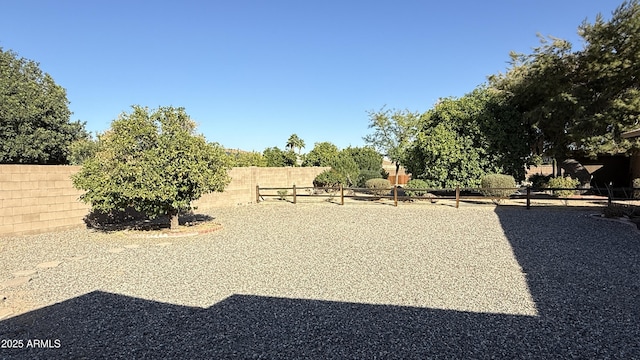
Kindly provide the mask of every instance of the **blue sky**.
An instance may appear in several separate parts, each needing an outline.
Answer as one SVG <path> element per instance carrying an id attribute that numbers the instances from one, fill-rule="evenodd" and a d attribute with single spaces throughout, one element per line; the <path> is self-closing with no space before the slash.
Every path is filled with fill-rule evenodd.
<path id="1" fill-rule="evenodd" d="M 311 150 L 315 142 L 329 141 L 341 148 L 364 145 L 362 137 L 369 133 L 367 111 L 388 108 L 425 112 L 441 97 L 460 97 L 485 81 L 486 77 L 507 69 L 510 50 L 527 53 L 539 44 L 536 34 L 551 35 L 571 41 L 576 49 L 583 48 L 576 28 L 586 19 L 591 23 L 599 12 L 607 18 L 622 1 L 586 0 L 384 1 L 372 0 L 310 1 L 298 0 L 156 1 L 114 0 L 68 1 L 0 0 L 0 47 L 40 63 L 40 68 L 66 89 L 73 120 L 86 121 L 89 131 L 101 132 L 109 128 L 111 121 L 134 104 L 152 107 L 181 105 L 199 125 L 198 132 L 228 148 L 259 151 L 272 146 L 283 148 L 289 136 L 294 132 L 306 142 L 305 152 Z"/>

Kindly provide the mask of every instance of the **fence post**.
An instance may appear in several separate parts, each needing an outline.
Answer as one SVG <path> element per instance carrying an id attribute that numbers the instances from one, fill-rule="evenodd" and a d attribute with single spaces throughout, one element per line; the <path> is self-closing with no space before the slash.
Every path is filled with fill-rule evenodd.
<path id="1" fill-rule="evenodd" d="M 344 205 L 344 189 L 342 184 L 340 184 L 340 188 L 341 200 L 341 205 Z"/>
<path id="2" fill-rule="evenodd" d="M 530 203 L 531 187 L 529 186 L 527 186 L 526 199 L 526 209 L 529 210 L 530 210 Z"/>
<path id="3" fill-rule="evenodd" d="M 398 206 L 397 191 L 397 186 L 398 185 L 394 186 L 394 206 L 396 207 Z"/>
<path id="4" fill-rule="evenodd" d="M 259 185 L 256 185 L 256 204 L 259 203 L 260 194 L 259 193 Z"/>
<path id="5" fill-rule="evenodd" d="M 612 196 L 613 198 L 612 190 L 610 186 L 611 185 L 607 185 L 608 195 L 608 206 L 611 207 L 612 203 Z"/>
<path id="6" fill-rule="evenodd" d="M 458 184 L 456 187 L 456 206 L 454 207 L 459 208 L 460 194 L 460 189 Z"/>
<path id="7" fill-rule="evenodd" d="M 296 186 L 297 185 L 293 184 L 293 204 L 296 204 Z"/>

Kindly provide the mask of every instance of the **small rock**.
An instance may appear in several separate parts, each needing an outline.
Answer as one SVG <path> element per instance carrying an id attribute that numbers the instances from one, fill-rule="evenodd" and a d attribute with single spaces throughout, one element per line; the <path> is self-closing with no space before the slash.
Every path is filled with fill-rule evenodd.
<path id="1" fill-rule="evenodd" d="M 37 265 L 36 267 L 42 269 L 50 268 L 54 268 L 58 266 L 63 262 L 60 261 L 51 261 L 47 262 L 44 262 Z"/>
<path id="2" fill-rule="evenodd" d="M 16 277 L 27 277 L 35 275 L 39 272 L 38 271 L 34 269 L 30 270 L 23 270 L 14 272 L 13 275 Z"/>

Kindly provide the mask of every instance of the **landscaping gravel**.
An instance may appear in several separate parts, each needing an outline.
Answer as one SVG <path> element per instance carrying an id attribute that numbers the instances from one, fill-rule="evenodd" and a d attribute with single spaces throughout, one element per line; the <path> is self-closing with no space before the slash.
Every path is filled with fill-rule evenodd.
<path id="1" fill-rule="evenodd" d="M 415 204 L 396 207 L 380 204 L 291 204 L 282 202 L 215 209 L 207 212 L 224 228 L 201 236 L 174 238 L 131 238 L 122 233 L 107 234 L 84 229 L 22 237 L 0 238 L 0 358 L 484 358 L 640 358 L 640 233 L 628 224 L 595 218 L 598 209 L 538 208 L 478 205 L 456 209 L 445 204 Z"/>

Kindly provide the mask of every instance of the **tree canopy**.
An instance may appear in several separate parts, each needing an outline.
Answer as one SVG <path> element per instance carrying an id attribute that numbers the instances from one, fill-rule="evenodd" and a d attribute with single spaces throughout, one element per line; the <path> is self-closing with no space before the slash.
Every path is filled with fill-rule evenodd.
<path id="1" fill-rule="evenodd" d="M 579 27 L 579 33 L 584 41 L 584 49 L 574 52 L 571 43 L 557 38 L 541 39 L 541 45 L 531 54 L 512 54 L 512 67 L 505 73 L 490 77 L 491 86 L 506 93 L 513 107 L 522 114 L 524 120 L 530 127 L 530 141 L 534 151 L 558 158 L 580 155 L 595 157 L 599 154 L 616 154 L 640 150 L 640 143 L 621 138 L 621 133 L 640 127 L 640 3 L 636 0 L 625 2 L 614 11 L 610 20 L 605 21 L 602 15 L 598 15 L 592 25 L 586 21 Z"/>
<path id="2" fill-rule="evenodd" d="M 19 57 L 17 53 L 0 49 L 0 163 L 47 164 L 68 164 L 69 146 L 73 141 L 89 137 L 81 122 L 70 122 L 71 113 L 69 109 L 65 89 L 55 83 L 50 75 L 41 71 L 38 63 Z"/>
<path id="3" fill-rule="evenodd" d="M 229 167 L 229 159 L 222 147 L 214 143 L 207 143 L 203 136 L 195 134 L 196 125 L 189 117 L 183 108 L 163 107 L 154 110 L 134 105 L 132 113 L 124 113 L 111 123 L 111 128 L 99 137 L 98 151 L 94 156 L 86 160 L 81 169 L 73 178 L 74 187 L 85 191 L 80 200 L 91 204 L 93 210 L 108 212 L 132 207 L 152 217 L 167 216 L 171 219 L 171 228 L 178 227 L 178 212 L 191 209 L 191 202 L 206 193 L 214 191 L 222 192 L 230 180 L 227 174 Z"/>
<path id="4" fill-rule="evenodd" d="M 305 147 L 305 141 L 298 137 L 298 135 L 294 133 L 289 138 L 286 145 L 286 148 L 292 151 L 295 151 L 295 149 L 298 149 L 298 153 L 300 153 L 301 149 Z"/>
<path id="5" fill-rule="evenodd" d="M 267 148 L 263 151 L 263 156 L 266 162 L 266 167 L 279 167 L 296 166 L 297 157 L 293 151 L 284 151 L 277 147 L 273 147 Z"/>
<path id="6" fill-rule="evenodd" d="M 332 162 L 336 159 L 339 153 L 339 150 L 337 146 L 330 142 L 320 142 L 314 144 L 314 148 L 308 153 L 304 157 L 303 166 L 316 166 L 320 167 L 331 166 Z"/>

